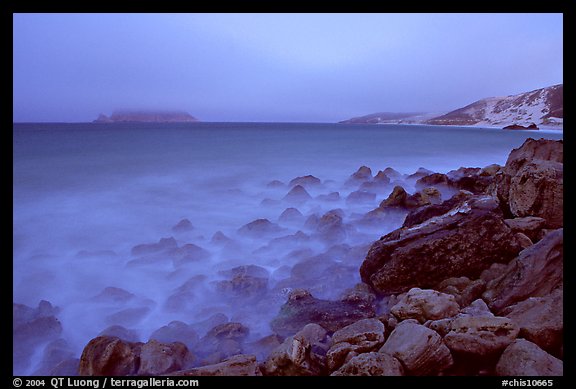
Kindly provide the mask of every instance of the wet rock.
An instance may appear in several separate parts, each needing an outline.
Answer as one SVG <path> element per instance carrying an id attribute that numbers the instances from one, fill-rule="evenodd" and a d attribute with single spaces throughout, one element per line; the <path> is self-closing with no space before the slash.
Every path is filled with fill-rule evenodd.
<path id="1" fill-rule="evenodd" d="M 189 350 L 193 350 L 199 339 L 199 336 L 192 326 L 180 321 L 172 321 L 167 325 L 163 326 L 156 330 L 150 335 L 149 340 L 155 340 L 159 342 L 169 344 L 167 343 L 179 342 L 185 345 Z"/>
<path id="2" fill-rule="evenodd" d="M 268 278 L 256 277 L 248 275 L 236 275 L 231 280 L 217 281 L 216 284 L 216 289 L 218 292 L 231 297 L 240 297 L 248 299 L 260 298 L 267 292 L 268 286 Z"/>
<path id="3" fill-rule="evenodd" d="M 177 244 L 176 240 L 172 237 L 168 238 L 161 238 L 158 243 L 141 244 L 137 245 L 132 248 L 131 252 L 133 256 L 141 256 L 146 255 L 155 254 L 177 248 Z"/>
<path id="4" fill-rule="evenodd" d="M 220 245 L 224 245 L 233 243 L 234 241 L 223 233 L 222 231 L 218 231 L 212 236 L 211 241 L 212 244 Z"/>
<path id="5" fill-rule="evenodd" d="M 185 345 L 179 342 L 168 343 L 161 343 L 153 339 L 141 346 L 140 357 L 140 363 L 137 374 L 140 375 L 160 375 L 184 369 L 193 363 L 193 357 Z"/>
<path id="6" fill-rule="evenodd" d="M 242 341 L 246 338 L 249 332 L 249 328 L 239 323 L 235 322 L 231 322 L 215 326 L 209 331 L 206 336 L 209 337 L 213 337 L 217 339 L 231 339 L 235 340 Z"/>
<path id="7" fill-rule="evenodd" d="M 434 172 L 428 169 L 421 167 L 419 168 L 418 168 L 416 172 L 407 176 L 406 178 L 409 179 L 416 180 L 434 173 Z"/>
<path id="8" fill-rule="evenodd" d="M 399 186 L 395 186 L 390 194 L 387 199 L 383 200 L 380 205 L 379 208 L 392 207 L 404 207 L 408 194 L 403 187 Z"/>
<path id="9" fill-rule="evenodd" d="M 247 353 L 256 355 L 258 360 L 265 360 L 271 353 L 275 349 L 283 343 L 284 340 L 285 339 L 276 334 L 272 334 L 264 337 L 256 341 L 249 343 L 245 344 L 245 350 Z"/>
<path id="10" fill-rule="evenodd" d="M 300 223 L 304 221 L 304 217 L 303 215 L 298 209 L 294 208 L 286 208 L 279 217 L 278 221 L 284 223 Z"/>
<path id="11" fill-rule="evenodd" d="M 509 262 L 521 249 L 511 230 L 503 221 L 496 202 L 489 196 L 473 196 L 455 208 L 444 214 L 430 219 L 413 227 L 397 229 L 373 243 L 360 269 L 361 280 L 383 294 L 393 294 L 405 292 L 413 287 L 430 288 L 447 278 L 463 276 L 476 277 L 494 262 Z"/>
<path id="12" fill-rule="evenodd" d="M 129 329 L 119 325 L 113 325 L 108 327 L 99 333 L 98 336 L 116 337 L 128 342 L 137 342 L 140 340 L 137 331 Z"/>
<path id="13" fill-rule="evenodd" d="M 135 298 L 136 296 L 129 292 L 124 289 L 115 287 L 106 287 L 97 295 L 92 298 L 92 300 L 97 302 L 116 303 L 125 303 Z"/>
<path id="14" fill-rule="evenodd" d="M 341 301 L 356 304 L 361 307 L 365 307 L 366 309 L 370 309 L 370 307 L 373 307 L 376 301 L 376 296 L 371 288 L 366 284 L 362 283 L 358 283 L 352 288 L 345 290 L 340 299 Z"/>
<path id="15" fill-rule="evenodd" d="M 345 240 L 347 234 L 346 229 L 344 225 L 342 216 L 338 212 L 333 210 L 326 213 L 319 219 L 316 229 L 318 236 L 322 239 L 331 242 L 339 242 Z"/>
<path id="16" fill-rule="evenodd" d="M 240 323 L 234 322 L 229 322 L 214 327 L 200 340 L 194 350 L 195 354 L 202 358 L 201 364 L 206 365 L 218 363 L 234 355 L 243 354 L 243 349 L 242 345 L 249 333 L 249 329 Z"/>
<path id="17" fill-rule="evenodd" d="M 185 219 L 181 219 L 177 224 L 172 227 L 172 231 L 180 233 L 182 232 L 186 232 L 190 231 L 194 229 L 194 227 L 190 221 L 191 220 Z"/>
<path id="18" fill-rule="evenodd" d="M 238 230 L 238 234 L 252 238 L 256 238 L 264 236 L 268 236 L 279 233 L 285 230 L 273 222 L 272 224 L 268 219 L 257 219 L 243 226 Z"/>
<path id="19" fill-rule="evenodd" d="M 500 317 L 478 316 L 463 316 L 454 319 L 451 323 L 449 332 L 444 337 L 444 342 L 453 352 L 469 356 L 474 356 L 484 358 L 494 356 L 500 352 L 516 339 L 519 332 L 518 326 L 508 318 Z"/>
<path id="20" fill-rule="evenodd" d="M 325 354 L 327 347 L 327 334 L 325 329 L 316 324 L 308 324 L 293 336 L 288 337 L 281 345 L 276 348 L 262 365 L 262 371 L 264 375 L 279 376 L 290 376 L 294 375 L 303 376 L 313 376 L 320 375 L 325 371 L 323 354 Z"/>
<path id="21" fill-rule="evenodd" d="M 315 177 L 312 175 L 306 175 L 308 176 L 297 177 L 290 181 L 289 186 L 293 186 L 300 185 L 306 187 L 313 187 L 318 186 L 321 184 L 321 180 L 319 178 Z"/>
<path id="22" fill-rule="evenodd" d="M 462 204 L 467 200 L 473 197 L 472 192 L 461 191 L 449 199 L 439 204 L 435 204 L 431 202 L 431 204 L 411 210 L 404 220 L 402 227 L 407 227 L 409 228 L 426 221 L 434 217 L 443 215 Z M 426 187 L 423 191 L 427 189 Z"/>
<path id="23" fill-rule="evenodd" d="M 291 292 L 287 301 L 281 308 L 279 313 L 271 323 L 272 330 L 282 336 L 290 336 L 297 332 L 309 323 L 315 323 L 332 332 L 355 322 L 361 319 L 375 317 L 374 307 L 367 307 L 361 303 L 346 301 L 332 301 L 317 299 L 311 295 L 307 290 L 297 289 Z"/>
<path id="24" fill-rule="evenodd" d="M 313 199 L 303 186 L 299 185 L 295 185 L 284 197 L 283 200 L 294 204 L 301 204 L 311 199 Z"/>
<path id="25" fill-rule="evenodd" d="M 347 182 L 349 184 L 366 181 L 372 180 L 372 172 L 370 168 L 366 166 L 361 166 L 357 171 L 350 176 Z"/>
<path id="26" fill-rule="evenodd" d="M 394 169 L 390 167 L 387 167 L 381 172 L 387 176 L 391 179 L 398 179 L 403 177 L 403 175 Z"/>
<path id="27" fill-rule="evenodd" d="M 386 185 L 390 184 L 391 181 L 389 176 L 383 171 L 378 171 L 378 173 L 374 176 L 373 181 L 381 184 Z M 398 174 L 400 173 L 395 172 Z"/>
<path id="28" fill-rule="evenodd" d="M 304 227 L 309 230 L 317 230 L 315 229 L 319 226 L 318 225 L 320 218 L 316 213 L 312 214 L 307 218 L 305 222 Z"/>
<path id="29" fill-rule="evenodd" d="M 546 225 L 546 220 L 539 217 L 529 216 L 525 217 L 510 219 L 506 219 L 505 222 L 514 232 L 519 232 L 524 234 L 530 238 L 533 242 L 539 240 L 542 228 Z"/>
<path id="30" fill-rule="evenodd" d="M 528 340 L 536 344 L 541 348 L 554 355 L 559 356 L 563 341 L 563 291 L 559 289 L 548 295 L 543 297 L 531 297 L 521 302 L 506 308 L 502 314 L 510 319 L 519 326 L 520 330 L 519 336 Z"/>
<path id="31" fill-rule="evenodd" d="M 412 288 L 402 297 L 398 303 L 391 308 L 391 313 L 401 320 L 408 319 L 417 319 L 421 324 L 429 320 L 436 320 L 454 316 L 459 312 L 460 307 L 456 302 L 454 296 L 429 289 Z"/>
<path id="32" fill-rule="evenodd" d="M 506 307 L 530 297 L 539 297 L 547 295 L 563 283 L 563 229 L 559 229 L 547 235 L 539 242 L 521 252 L 518 257 L 511 261 L 499 276 L 499 277 L 487 283 L 483 298 L 494 312 L 499 312 Z"/>
<path id="33" fill-rule="evenodd" d="M 221 313 L 215 313 L 206 319 L 196 322 L 192 323 L 191 326 L 195 329 L 198 334 L 205 334 L 213 328 L 215 327 L 229 322 L 228 318 L 225 314 Z"/>
<path id="34" fill-rule="evenodd" d="M 81 376 L 118 376 L 133 375 L 138 371 L 140 350 L 142 343 L 133 343 L 127 342 L 115 337 L 102 336 L 92 339 L 85 347 L 81 355 L 78 374 Z"/>
<path id="35" fill-rule="evenodd" d="M 467 277 L 451 277 L 441 282 L 435 289 L 441 292 L 453 295 L 455 298 L 457 303 L 462 307 L 468 306 L 468 305 L 481 296 L 485 289 L 486 281 L 479 279 L 472 281 Z"/>
<path id="36" fill-rule="evenodd" d="M 376 194 L 374 193 L 363 190 L 359 190 L 351 193 L 349 195 L 346 199 L 347 204 L 348 203 L 370 203 L 374 201 L 376 197 Z"/>
<path id="37" fill-rule="evenodd" d="M 106 316 L 105 321 L 109 324 L 113 325 L 115 324 L 127 326 L 132 326 L 136 325 L 147 316 L 150 312 L 150 308 L 146 307 L 139 307 L 135 308 L 129 308 L 118 311 L 112 314 Z"/>
<path id="38" fill-rule="evenodd" d="M 547 353 L 535 344 L 523 339 L 517 339 L 504 350 L 496 366 L 496 374 L 499 376 L 529 376 L 533 377 L 552 376 L 563 376 L 563 362 Z"/>
<path id="39" fill-rule="evenodd" d="M 487 166 L 486 166 L 480 170 L 478 174 L 481 176 L 495 176 L 502 168 L 503 167 L 497 164 L 492 164 Z"/>
<path id="40" fill-rule="evenodd" d="M 268 278 L 270 273 L 266 268 L 256 265 L 241 265 L 227 270 L 219 271 L 218 274 L 231 278 L 239 276 L 248 276 L 264 278 Z"/>
<path id="41" fill-rule="evenodd" d="M 196 262 L 205 260 L 211 257 L 210 252 L 201 247 L 194 244 L 186 244 L 181 247 L 170 251 L 170 254 L 173 259 L 174 266 L 179 266 L 186 263 L 192 262 Z"/>
<path id="42" fill-rule="evenodd" d="M 404 370 L 400 362 L 395 358 L 386 354 L 375 352 L 368 353 L 364 353 L 356 356 L 351 359 L 330 376 L 404 376 Z"/>
<path id="43" fill-rule="evenodd" d="M 262 374 L 260 370 L 255 355 L 235 355 L 219 363 L 176 372 L 166 375 L 171 376 L 261 376 Z"/>
<path id="44" fill-rule="evenodd" d="M 436 375 L 453 365 L 453 361 L 450 351 L 444 343 L 440 335 L 434 331 L 416 323 L 415 321 L 408 320 L 399 323 L 379 351 L 380 352 L 393 356 L 401 362 L 407 374 L 423 376 L 430 375 Z"/>

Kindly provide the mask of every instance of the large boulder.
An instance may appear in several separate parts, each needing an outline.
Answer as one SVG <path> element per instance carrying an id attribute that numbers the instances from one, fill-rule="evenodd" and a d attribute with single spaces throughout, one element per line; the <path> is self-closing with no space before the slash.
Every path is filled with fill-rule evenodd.
<path id="1" fill-rule="evenodd" d="M 543 297 L 562 285 L 563 281 L 563 229 L 559 229 L 546 235 L 542 240 L 522 251 L 518 257 L 509 263 L 496 279 L 489 281 L 486 286 L 486 290 L 483 294 L 483 298 L 494 312 L 498 313 L 506 307 L 531 297 Z"/>
<path id="2" fill-rule="evenodd" d="M 387 354 L 376 352 L 371 352 L 369 353 L 363 353 L 352 358 L 336 371 L 331 374 L 331 376 L 400 376 L 404 375 L 404 370 L 400 362 L 395 358 Z"/>
<path id="3" fill-rule="evenodd" d="M 548 295 L 543 297 L 532 297 L 505 309 L 502 314 L 509 318 L 520 327 L 520 336 L 536 344 L 546 351 L 554 355 L 559 355 L 563 342 L 563 291 L 559 289 Z"/>
<path id="4" fill-rule="evenodd" d="M 193 357 L 184 344 L 179 342 L 168 343 L 162 343 L 153 339 L 141 346 L 140 357 L 140 363 L 138 371 L 138 375 L 159 375 L 184 369 L 193 362 Z"/>
<path id="5" fill-rule="evenodd" d="M 259 368 L 256 357 L 252 355 L 239 354 L 231 357 L 219 363 L 186 370 L 179 371 L 166 375 L 171 376 L 263 376 Z"/>
<path id="6" fill-rule="evenodd" d="M 142 343 L 135 343 L 127 342 L 115 337 L 101 336 L 93 339 L 86 345 L 81 355 L 78 374 L 81 376 L 118 376 L 133 375 L 137 372 L 139 365 L 139 356 Z"/>
<path id="7" fill-rule="evenodd" d="M 563 362 L 547 353 L 532 342 L 522 339 L 517 339 L 505 349 L 496 366 L 496 374 L 500 376 L 529 376 L 533 377 L 550 376 L 563 376 Z"/>
<path id="8" fill-rule="evenodd" d="M 391 313 L 401 320 L 408 319 L 417 319 L 421 324 L 429 320 L 436 320 L 454 316 L 458 313 L 460 308 L 454 296 L 429 289 L 423 290 L 419 288 L 411 288 L 405 295 L 401 297 L 397 304 L 391 308 Z"/>
<path id="9" fill-rule="evenodd" d="M 521 248 L 511 229 L 504 223 L 497 204 L 491 196 L 472 196 L 454 208 L 442 215 L 434 217 L 410 228 L 400 228 L 386 235 L 372 245 L 360 269 L 361 280 L 370 285 L 383 294 L 395 294 L 404 292 L 414 287 L 430 288 L 447 278 L 463 276 L 475 278 L 485 269 L 495 262 L 506 263 L 515 257 Z"/>
<path id="10" fill-rule="evenodd" d="M 294 334 L 304 327 L 307 323 L 315 323 L 327 330 L 333 332 L 357 321 L 361 319 L 375 317 L 374 305 L 367 306 L 363 301 L 346 300 L 336 301 L 323 300 L 313 297 L 307 290 L 297 289 L 291 292 L 286 303 L 282 306 L 278 315 L 272 320 L 271 325 L 272 329 L 278 334 L 282 336 L 289 336 Z"/>
<path id="11" fill-rule="evenodd" d="M 562 226 L 562 220 L 563 214 L 562 210 L 563 190 L 562 168 L 563 160 L 563 140 L 555 141 L 542 139 L 536 140 L 528 138 L 520 148 L 512 150 L 503 169 L 494 176 L 494 183 L 487 189 L 498 198 L 505 212 L 516 216 L 538 216 L 547 219 L 550 228 L 556 228 Z"/>
<path id="12" fill-rule="evenodd" d="M 417 375 L 419 376 L 436 375 L 453 365 L 453 361 L 452 356 L 439 334 L 434 331 L 419 324 L 412 320 L 407 320 L 398 324 L 385 343 L 379 351 L 397 358 L 402 364 L 408 375 Z"/>

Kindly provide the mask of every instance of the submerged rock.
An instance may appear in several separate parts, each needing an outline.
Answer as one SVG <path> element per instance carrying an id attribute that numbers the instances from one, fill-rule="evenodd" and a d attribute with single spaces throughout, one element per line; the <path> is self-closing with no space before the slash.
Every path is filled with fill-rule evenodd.
<path id="1" fill-rule="evenodd" d="M 247 236 L 252 238 L 256 238 L 264 236 L 268 236 L 279 233 L 285 230 L 276 224 L 271 222 L 267 219 L 257 219 L 241 227 L 238 231 L 239 235 Z"/>
<path id="2" fill-rule="evenodd" d="M 139 256 L 153 254 L 177 248 L 177 244 L 176 240 L 172 237 L 168 238 L 162 238 L 156 243 L 141 244 L 137 245 L 132 248 L 131 252 L 133 256 Z"/>

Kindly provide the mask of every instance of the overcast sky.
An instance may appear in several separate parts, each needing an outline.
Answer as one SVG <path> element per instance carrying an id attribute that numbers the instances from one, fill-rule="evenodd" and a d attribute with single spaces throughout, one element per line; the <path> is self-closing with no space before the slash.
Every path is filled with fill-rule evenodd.
<path id="1" fill-rule="evenodd" d="M 14 121 L 92 121 L 100 113 L 108 114 L 117 109 L 145 109 L 184 110 L 204 121 L 292 121 L 333 122 L 376 112 L 446 112 L 485 97 L 515 94 L 563 82 L 563 14 L 14 14 L 13 83 Z"/>

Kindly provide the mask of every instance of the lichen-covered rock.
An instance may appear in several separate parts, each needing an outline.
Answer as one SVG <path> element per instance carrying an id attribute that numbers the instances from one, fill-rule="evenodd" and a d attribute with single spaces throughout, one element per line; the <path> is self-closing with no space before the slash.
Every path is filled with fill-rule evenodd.
<path id="1" fill-rule="evenodd" d="M 317 299 L 311 295 L 308 291 L 300 289 L 295 289 L 290 294 L 287 301 L 281 308 L 279 313 L 271 323 L 272 330 L 282 336 L 289 336 L 294 334 L 304 327 L 307 323 L 315 323 L 332 332 L 355 322 L 361 319 L 373 317 L 375 316 L 374 306 L 367 307 L 364 302 L 348 301 L 332 301 Z"/>
<path id="2" fill-rule="evenodd" d="M 263 376 L 259 368 L 256 357 L 253 355 L 249 355 L 239 354 L 231 357 L 219 363 L 186 370 L 179 371 L 169 374 L 165 374 L 168 376 Z"/>
<path id="3" fill-rule="evenodd" d="M 376 352 L 371 352 L 369 353 L 363 353 L 352 358 L 336 371 L 331 374 L 331 376 L 403 376 L 404 370 L 400 362 L 395 358 L 387 354 Z"/>
<path id="4" fill-rule="evenodd" d="M 508 318 L 501 317 L 479 316 L 464 316 L 453 319 L 450 324 L 450 330 L 444 337 L 444 341 L 450 350 L 456 353 L 481 357 L 489 357 L 500 352 L 516 339 L 519 332 L 518 326 Z"/>
<path id="5" fill-rule="evenodd" d="M 536 344 L 546 351 L 554 355 L 559 355 L 563 342 L 563 292 L 560 288 L 548 295 L 543 297 L 531 297 L 521 302 L 506 308 L 502 313 L 520 327 L 520 337 L 524 338 Z"/>
<path id="6" fill-rule="evenodd" d="M 503 221 L 496 202 L 489 196 L 475 196 L 466 200 L 455 208 L 444 214 L 430 219 L 413 227 L 398 229 L 386 235 L 372 245 L 360 269 L 362 281 L 368 284 L 383 294 L 403 293 L 413 287 L 430 288 L 447 278 L 463 276 L 476 278 L 481 272 L 495 262 L 508 262 L 516 256 L 521 249 L 512 231 Z"/>
<path id="7" fill-rule="evenodd" d="M 563 376 L 563 362 L 547 353 L 532 342 L 522 339 L 517 339 L 504 350 L 496 366 L 496 374 L 500 376 L 530 376 L 534 377 L 549 376 Z"/>
<path id="8" fill-rule="evenodd" d="M 499 277 L 488 282 L 483 297 L 493 312 L 498 313 L 506 307 L 530 297 L 539 297 L 547 295 L 563 283 L 563 229 L 559 229 L 547 235 L 537 243 L 522 251 L 518 257 L 509 263 Z"/>
<path id="9" fill-rule="evenodd" d="M 281 376 L 314 376 L 323 374 L 325 371 L 325 354 L 328 347 L 327 342 L 327 333 L 325 329 L 318 325 L 312 323 L 307 325 L 300 331 L 293 336 L 288 337 L 283 343 L 274 350 L 262 365 L 262 371 L 264 375 Z"/>
<path id="10" fill-rule="evenodd" d="M 432 330 L 411 320 L 407 320 L 399 323 L 379 351 L 397 358 L 402 364 L 407 374 L 423 376 L 430 375 L 436 375 L 453 365 L 452 356 L 439 334 Z"/>
<path id="11" fill-rule="evenodd" d="M 398 303 L 391 308 L 391 313 L 401 320 L 408 319 L 417 319 L 421 324 L 429 320 L 436 320 L 454 316 L 459 312 L 460 307 L 456 302 L 454 296 L 429 289 L 412 288 L 402 297 Z"/>

